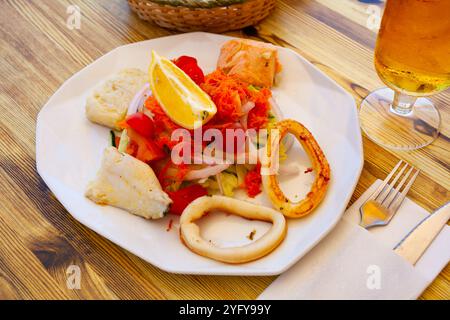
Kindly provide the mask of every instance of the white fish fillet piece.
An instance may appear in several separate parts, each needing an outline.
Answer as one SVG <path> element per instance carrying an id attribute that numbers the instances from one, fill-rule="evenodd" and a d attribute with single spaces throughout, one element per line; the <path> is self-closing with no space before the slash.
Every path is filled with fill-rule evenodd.
<path id="1" fill-rule="evenodd" d="M 85 196 L 91 200 L 98 204 L 114 206 L 125 210 L 131 213 L 147 219 L 158 219 L 164 217 L 165 213 L 168 212 L 169 206 L 172 202 L 168 195 L 163 191 L 160 184 L 151 167 L 137 159 L 127 154 L 122 154 L 114 147 L 109 147 L 105 149 L 100 170 L 98 172 L 96 179 L 89 184 Z"/>

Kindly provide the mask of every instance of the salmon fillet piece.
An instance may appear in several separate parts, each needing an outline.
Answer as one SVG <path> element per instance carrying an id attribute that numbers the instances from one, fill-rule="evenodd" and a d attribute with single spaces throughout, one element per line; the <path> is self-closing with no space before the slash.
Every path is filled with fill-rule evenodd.
<path id="1" fill-rule="evenodd" d="M 218 61 L 217 67 L 225 73 L 229 75 L 236 75 L 240 80 L 256 86 L 269 88 L 273 86 L 276 74 L 281 71 L 281 65 L 278 60 L 278 55 L 276 47 L 270 44 L 246 39 L 235 39 L 227 42 L 222 46 L 220 55 Z"/>

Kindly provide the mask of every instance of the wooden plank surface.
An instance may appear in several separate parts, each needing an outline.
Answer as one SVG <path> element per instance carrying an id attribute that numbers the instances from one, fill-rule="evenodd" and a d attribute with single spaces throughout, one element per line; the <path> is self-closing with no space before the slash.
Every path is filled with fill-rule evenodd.
<path id="1" fill-rule="evenodd" d="M 101 237 L 75 221 L 55 198 L 37 174 L 35 167 L 35 129 L 36 117 L 40 109 L 60 85 L 74 73 L 116 47 L 124 44 L 167 35 L 174 33 L 139 20 L 129 9 L 125 0 L 2 0 L 0 4 L 0 122 L 0 299 L 202 299 L 254 299 L 273 281 L 274 277 L 228 277 L 173 275 L 163 272 Z M 228 34 L 264 40 L 294 49 L 326 73 L 352 94 L 358 103 L 369 91 L 382 86 L 374 70 L 372 60 L 376 31 L 367 29 L 367 20 L 370 15 L 369 5 L 355 0 L 281 0 L 272 15 L 256 27 Z M 356 200 L 375 179 L 384 177 L 400 158 L 408 161 L 423 170 L 410 193 L 411 199 L 430 211 L 450 200 L 450 161 L 450 92 L 432 98 L 440 107 L 444 124 L 442 134 L 434 144 L 422 150 L 413 152 L 388 152 L 364 137 L 365 167 L 352 199 Z M 422 299 L 450 299 L 450 268 L 448 265 L 423 294 Z M 66 27 L 67 7 L 74 4 L 80 7 L 82 15 L 81 30 L 70 30 Z M 81 268 L 81 290 L 68 290 L 66 270 L 72 264 Z"/>

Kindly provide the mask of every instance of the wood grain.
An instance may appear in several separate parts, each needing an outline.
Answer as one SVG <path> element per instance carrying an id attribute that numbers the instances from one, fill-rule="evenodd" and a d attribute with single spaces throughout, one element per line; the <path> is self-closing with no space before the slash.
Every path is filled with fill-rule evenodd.
<path id="1" fill-rule="evenodd" d="M 0 299 L 255 299 L 275 277 L 225 277 L 174 275 L 163 272 L 98 235 L 75 221 L 55 198 L 37 174 L 35 167 L 35 129 L 36 117 L 40 109 L 59 86 L 74 73 L 116 47 L 128 43 L 169 35 L 173 33 L 142 21 L 130 11 L 125 0 L 102 0 L 98 1 L 78 0 L 2 0 L 0 4 L 0 123 L 0 243 Z M 382 86 L 373 68 L 372 57 L 376 33 L 366 28 L 366 5 L 355 0 L 304 0 L 281 0 L 272 15 L 256 27 L 228 34 L 254 38 L 291 48 L 301 54 L 352 94 L 358 103 L 369 91 Z M 383 178 L 400 158 L 408 161 L 423 170 L 408 196 L 430 211 L 450 200 L 450 142 L 450 95 L 447 91 L 433 98 L 440 108 L 443 118 L 443 133 L 433 145 L 416 152 L 393 152 L 384 150 L 364 137 L 365 166 L 362 175 L 351 201 L 356 200 L 376 178 Z M 450 299 L 450 269 L 448 265 L 441 274 L 423 294 L 422 299 Z M 68 5 L 78 5 L 83 13 L 81 30 L 69 30 L 66 25 Z M 67 289 L 67 267 L 78 264 L 82 273 L 81 290 Z"/>

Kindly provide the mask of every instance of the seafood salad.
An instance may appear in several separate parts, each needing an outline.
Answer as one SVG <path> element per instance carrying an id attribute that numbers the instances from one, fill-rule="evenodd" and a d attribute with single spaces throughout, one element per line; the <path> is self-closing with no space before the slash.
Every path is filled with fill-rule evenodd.
<path id="1" fill-rule="evenodd" d="M 273 98 L 271 89 L 276 83 L 277 75 L 282 69 L 275 46 L 251 40 L 235 39 L 224 44 L 219 55 L 216 70 L 208 74 L 204 73 L 195 57 L 185 56 L 166 58 L 153 51 L 149 70 L 127 69 L 121 71 L 99 86 L 88 99 L 86 105 L 86 116 L 92 122 L 110 128 L 110 146 L 105 149 L 99 173 L 88 186 L 85 196 L 99 205 L 111 205 L 147 219 L 160 219 L 167 214 L 180 215 L 180 240 L 192 251 L 200 255 L 226 263 L 244 263 L 258 259 L 268 254 L 282 242 L 287 232 L 286 218 L 299 218 L 311 213 L 320 203 L 326 192 L 330 176 L 330 168 L 322 150 L 308 129 L 296 121 L 283 118 L 282 112 Z M 196 221 L 212 210 L 221 210 L 250 219 L 271 222 L 273 227 L 260 238 L 242 247 L 222 248 L 202 239 Z M 310 158 L 316 176 L 310 191 L 300 202 L 292 202 L 282 192 L 277 179 L 278 174 L 295 174 L 296 167 L 279 168 L 279 164 L 288 157 L 287 152 L 295 139 L 300 143 Z M 233 198 L 236 189 L 243 189 L 250 199 L 265 191 L 273 205 L 273 209 Z"/>

